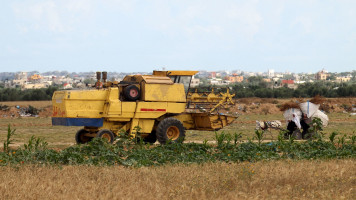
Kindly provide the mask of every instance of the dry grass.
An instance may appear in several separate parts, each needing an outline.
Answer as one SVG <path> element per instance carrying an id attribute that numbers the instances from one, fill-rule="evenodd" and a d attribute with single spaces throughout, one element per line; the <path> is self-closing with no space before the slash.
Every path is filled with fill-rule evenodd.
<path id="1" fill-rule="evenodd" d="M 325 102 L 325 98 L 319 95 L 317 95 L 311 99 L 310 102 L 316 104 L 323 104 L 321 103 Z"/>
<path id="2" fill-rule="evenodd" d="M 280 107 L 280 111 L 285 111 L 292 108 L 298 108 L 299 110 L 299 104 L 295 102 L 289 101 L 291 102 L 287 102 L 281 105 L 283 106 Z"/>
<path id="3" fill-rule="evenodd" d="M 36 108 L 40 108 L 45 107 L 52 106 L 52 101 L 10 101 L 6 102 L 0 102 L 0 104 L 4 105 L 13 106 L 17 106 L 17 105 L 21 107 L 26 107 L 30 105 L 36 107 Z"/>
<path id="4" fill-rule="evenodd" d="M 330 161 L 270 161 L 254 163 L 235 163 L 231 164 L 221 163 L 198 165 L 180 165 L 142 168 L 136 169 L 117 166 L 109 167 L 66 166 L 61 169 L 53 167 L 44 167 L 26 166 L 18 168 L 4 167 L 0 168 L 0 174 L 2 178 L 0 185 L 0 199 L 137 199 L 141 198 L 150 199 L 356 199 L 356 160 L 332 160 Z"/>

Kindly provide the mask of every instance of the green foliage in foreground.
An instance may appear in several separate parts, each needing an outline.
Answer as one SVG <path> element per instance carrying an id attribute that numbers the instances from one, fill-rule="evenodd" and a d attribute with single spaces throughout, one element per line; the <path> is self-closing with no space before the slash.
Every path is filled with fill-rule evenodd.
<path id="1" fill-rule="evenodd" d="M 203 144 L 189 143 L 176 143 L 154 146 L 123 138 L 119 139 L 115 144 L 109 144 L 99 138 L 95 138 L 87 144 L 83 145 L 75 145 L 60 151 L 49 149 L 46 142 L 38 138 L 32 137 L 27 144 L 15 150 L 7 148 L 0 152 L 0 166 L 8 165 L 17 166 L 25 164 L 62 165 L 116 165 L 140 167 L 145 166 L 155 166 L 167 164 L 180 163 L 188 164 L 193 163 L 218 162 L 239 162 L 246 161 L 253 162 L 261 160 L 296 159 L 325 159 L 356 158 L 356 152 L 355 137 L 346 138 L 346 136 L 338 137 L 341 134 L 334 134 L 331 140 L 325 141 L 322 135 L 315 140 L 297 142 L 292 138 L 286 140 L 282 139 L 282 134 L 277 141 L 266 143 L 262 142 L 262 137 L 258 138 L 258 143 L 250 141 L 246 142 L 242 142 L 238 140 L 238 133 L 233 136 L 222 133 L 216 135 L 216 144 L 208 144 L 205 141 Z M 6 141 L 12 141 L 9 137 Z M 12 131 L 9 127 L 8 131 Z"/>

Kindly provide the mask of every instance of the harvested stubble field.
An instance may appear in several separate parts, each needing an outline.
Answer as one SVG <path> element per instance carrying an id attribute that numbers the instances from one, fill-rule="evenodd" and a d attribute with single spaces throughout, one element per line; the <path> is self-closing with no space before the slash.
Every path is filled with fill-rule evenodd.
<path id="1" fill-rule="evenodd" d="M 356 159 L 342 159 L 298 160 L 284 159 L 280 160 L 249 162 L 230 162 L 226 163 L 218 162 L 210 162 L 203 164 L 166 164 L 161 166 L 134 168 L 115 165 L 101 167 L 82 165 L 39 165 L 29 164 L 0 167 L 0 175 L 2 179 L 0 186 L 0 199 L 134 199 L 142 198 L 153 199 L 356 199 Z M 42 138 L 48 142 L 50 148 L 58 150 L 74 145 L 74 134 L 80 127 L 67 127 L 51 126 L 51 102 L 0 102 L 0 104 L 27 106 L 31 105 L 42 110 L 39 118 L 19 117 L 11 118 L 9 113 L 0 112 L 0 137 L 2 143 L 6 138 L 8 123 L 16 132 L 13 138 L 15 142 L 10 148 L 14 149 L 27 143 L 32 135 Z M 288 100 L 270 100 L 253 99 L 249 100 L 241 100 L 233 111 L 238 111 L 242 115 L 230 126 L 218 132 L 221 133 L 243 133 L 243 139 L 254 137 L 255 120 L 283 120 L 282 112 L 278 111 L 278 105 Z M 335 131 L 348 136 L 354 135 L 356 131 L 356 117 L 344 112 L 346 108 L 356 103 L 356 98 L 350 98 L 331 103 L 329 116 L 331 124 L 323 131 L 328 135 Z M 186 141 L 215 140 L 215 133 L 203 131 L 187 131 Z M 277 139 L 278 131 L 272 131 L 272 135 L 267 134 L 264 139 Z M 12 106 L 12 112 L 17 110 Z"/>
<path id="2" fill-rule="evenodd" d="M 356 183 L 356 160 L 303 161 L 297 161 L 286 160 L 284 161 L 265 161 L 254 163 L 215 163 L 196 165 L 169 165 L 158 167 L 130 168 L 117 166 L 109 167 L 78 166 L 50 167 L 27 166 L 16 169 L 9 167 L 0 167 L 0 174 L 2 178 L 0 185 L 0 199 L 138 199 L 142 198 L 149 199 L 356 199 L 355 187 Z"/>

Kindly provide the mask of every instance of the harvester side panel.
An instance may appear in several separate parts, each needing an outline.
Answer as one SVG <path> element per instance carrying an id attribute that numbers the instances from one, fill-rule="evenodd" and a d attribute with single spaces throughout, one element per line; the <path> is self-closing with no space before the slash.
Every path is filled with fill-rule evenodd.
<path id="1" fill-rule="evenodd" d="M 182 84 L 171 84 L 173 85 L 167 84 L 144 84 L 141 86 L 143 97 L 142 95 L 142 99 L 143 101 L 162 102 L 186 102 L 186 96 L 184 90 L 184 85 Z"/>
<path id="2" fill-rule="evenodd" d="M 88 90 L 90 91 L 73 91 L 75 92 L 65 91 L 56 92 L 52 99 L 53 107 L 53 117 L 79 118 L 101 118 L 107 93 L 104 91 Z"/>
<path id="3" fill-rule="evenodd" d="M 105 117 L 117 117 L 122 115 L 122 103 L 119 99 L 119 89 L 117 88 L 108 88 L 107 94 L 106 101 L 104 108 Z"/>
<path id="4" fill-rule="evenodd" d="M 90 91 L 56 91 L 52 99 L 53 108 L 52 125 L 73 126 L 84 126 L 99 127 L 103 126 L 104 121 L 101 114 L 103 111 L 105 99 L 107 93 L 104 91 L 88 90 Z"/>

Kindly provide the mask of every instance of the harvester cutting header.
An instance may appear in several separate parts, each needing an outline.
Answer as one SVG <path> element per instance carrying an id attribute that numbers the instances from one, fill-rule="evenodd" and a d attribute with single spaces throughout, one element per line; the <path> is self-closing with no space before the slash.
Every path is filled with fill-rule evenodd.
<path id="1" fill-rule="evenodd" d="M 53 111 L 52 124 L 66 126 L 83 126 L 84 128 L 78 131 L 75 137 L 78 143 L 85 143 L 96 137 L 106 138 L 109 142 L 114 142 L 114 137 L 118 135 L 122 130 L 135 137 L 138 129 L 142 138 L 147 142 L 153 143 L 157 140 L 161 143 L 183 141 L 185 134 L 185 130 L 218 130 L 231 123 L 238 117 L 216 112 L 216 108 L 210 110 L 192 109 L 187 100 L 187 95 L 190 85 L 191 78 L 198 71 L 154 71 L 152 75 L 131 75 L 127 76 L 120 82 L 115 81 L 113 82 L 107 81 L 107 72 L 97 72 L 97 81 L 95 84 L 95 89 L 87 90 L 78 90 L 56 91 L 53 96 L 52 100 L 53 104 Z M 230 101 L 227 97 L 220 101 Z"/>

